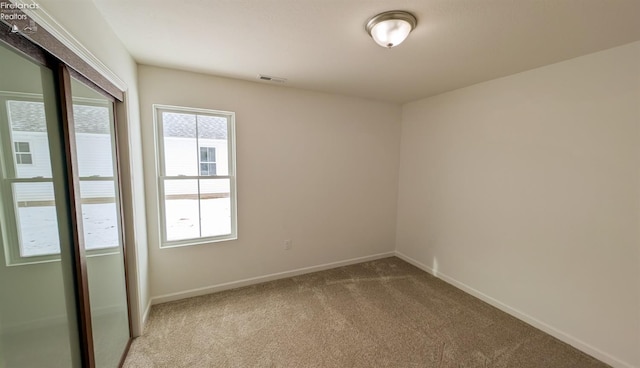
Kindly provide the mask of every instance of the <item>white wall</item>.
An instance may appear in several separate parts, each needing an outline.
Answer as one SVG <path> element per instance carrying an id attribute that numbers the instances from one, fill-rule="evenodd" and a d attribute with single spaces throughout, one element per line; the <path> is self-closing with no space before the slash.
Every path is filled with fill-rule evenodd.
<path id="1" fill-rule="evenodd" d="M 133 330 L 135 334 L 141 333 L 143 314 L 148 311 L 149 299 L 148 260 L 144 195 L 144 180 L 142 168 L 141 136 L 140 127 L 136 64 L 121 42 L 112 31 L 91 0 L 38 0 L 42 9 L 34 11 L 34 15 L 41 17 L 50 22 L 49 27 L 54 34 L 59 34 L 77 42 L 126 84 L 125 103 L 117 112 L 118 118 L 118 131 L 121 167 L 121 177 L 123 184 L 123 199 L 126 228 L 127 255 L 130 262 L 129 275 L 132 297 Z"/>
<path id="2" fill-rule="evenodd" d="M 138 70 L 147 186 L 152 296 L 165 301 L 168 294 L 179 293 L 176 297 L 194 294 L 185 291 L 209 287 L 239 280 L 394 251 L 400 111 L 399 105 L 228 79 L 141 65 Z M 158 241 L 157 190 L 154 154 L 152 107 L 153 103 L 232 111 L 236 113 L 238 195 L 238 240 L 187 247 L 160 249 Z M 293 249 L 285 251 L 282 244 L 285 239 L 292 239 Z"/>
<path id="3" fill-rule="evenodd" d="M 459 286 L 488 300 L 617 367 L 640 367 L 640 242 L 638 226 L 640 222 L 640 42 L 631 44 L 469 87 L 407 104 L 403 108 L 397 236 L 397 251 Z"/>

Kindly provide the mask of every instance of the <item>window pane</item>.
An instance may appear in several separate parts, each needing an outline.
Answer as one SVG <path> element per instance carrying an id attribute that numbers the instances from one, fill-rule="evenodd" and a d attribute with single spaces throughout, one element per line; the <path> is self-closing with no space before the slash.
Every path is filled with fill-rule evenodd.
<path id="1" fill-rule="evenodd" d="M 201 148 L 208 147 L 208 158 L 207 162 L 214 162 L 218 163 L 217 170 L 208 174 L 210 175 L 229 175 L 228 164 L 228 132 L 227 125 L 228 121 L 225 117 L 202 115 L 198 115 L 198 143 Z"/>
<path id="2" fill-rule="evenodd" d="M 202 237 L 226 235 L 231 234 L 231 213 L 230 190 L 230 179 L 200 179 L 201 219 Z"/>
<path id="3" fill-rule="evenodd" d="M 15 142 L 14 144 L 16 153 L 28 153 L 30 152 L 29 147 L 29 143 L 27 142 Z"/>
<path id="4" fill-rule="evenodd" d="M 74 114 L 75 129 L 79 176 L 82 177 L 114 177 L 114 165 L 112 156 L 110 112 L 108 106 L 99 106 L 79 104 L 74 102 L 73 108 Z"/>
<path id="5" fill-rule="evenodd" d="M 53 187 L 53 183 L 13 183 L 12 185 L 18 232 L 20 255 L 26 257 L 55 254 L 59 253 L 60 249 L 57 218 L 55 204 Z"/>
<path id="6" fill-rule="evenodd" d="M 200 226 L 198 184 L 198 180 L 183 179 L 185 180 L 168 180 L 164 181 L 165 209 L 165 224 L 167 240 L 170 241 L 189 239 L 200 237 Z"/>
<path id="7" fill-rule="evenodd" d="M 196 134 L 196 122 L 195 115 L 169 112 L 162 112 L 162 118 L 164 142 L 164 153 L 165 175 L 170 176 L 177 176 L 181 175 L 190 176 L 198 176 L 198 148 Z"/>
<path id="8" fill-rule="evenodd" d="M 19 164 L 32 164 L 32 158 L 31 154 L 17 154 L 16 157 L 16 163 Z"/>
<path id="9" fill-rule="evenodd" d="M 16 154 L 15 178 L 27 178 L 40 177 L 51 178 L 51 171 L 49 145 L 47 134 L 44 105 L 42 102 L 8 100 L 7 103 L 9 122 L 11 127 L 11 137 L 14 144 L 15 152 L 31 152 L 30 158 L 25 160 L 23 155 L 19 160 Z"/>
<path id="10" fill-rule="evenodd" d="M 200 150 L 200 161 L 203 162 L 207 162 L 208 160 L 208 151 L 206 147 L 201 147 Z"/>
<path id="11" fill-rule="evenodd" d="M 81 202 L 82 201 L 81 207 L 83 216 L 83 228 L 85 239 L 85 249 L 99 249 L 119 246 L 119 231 L 118 214 L 115 199 L 115 185 L 113 181 L 80 181 Z"/>
<path id="12" fill-rule="evenodd" d="M 208 154 L 209 160 L 207 161 L 211 162 L 215 162 L 216 160 L 216 156 L 215 152 L 216 152 L 214 147 L 207 147 Z"/>

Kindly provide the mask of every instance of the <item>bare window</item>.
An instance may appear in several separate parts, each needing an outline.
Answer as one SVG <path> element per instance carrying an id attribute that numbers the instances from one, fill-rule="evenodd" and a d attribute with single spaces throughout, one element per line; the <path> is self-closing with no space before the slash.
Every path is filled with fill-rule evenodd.
<path id="1" fill-rule="evenodd" d="M 234 113 L 221 111 L 154 105 L 158 142 L 157 146 L 159 202 L 162 246 L 178 246 L 237 239 L 234 121 Z"/>

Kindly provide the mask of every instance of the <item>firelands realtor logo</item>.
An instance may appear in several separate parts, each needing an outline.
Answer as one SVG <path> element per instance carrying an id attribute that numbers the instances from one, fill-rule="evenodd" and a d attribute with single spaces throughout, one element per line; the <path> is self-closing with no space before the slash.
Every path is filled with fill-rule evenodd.
<path id="1" fill-rule="evenodd" d="M 39 4 L 33 3 L 12 3 L 5 1 L 0 1 L 0 20 L 10 24 L 11 26 L 11 33 L 24 33 L 31 34 L 37 32 L 37 24 L 27 16 L 22 10 L 35 10 L 39 9 Z"/>

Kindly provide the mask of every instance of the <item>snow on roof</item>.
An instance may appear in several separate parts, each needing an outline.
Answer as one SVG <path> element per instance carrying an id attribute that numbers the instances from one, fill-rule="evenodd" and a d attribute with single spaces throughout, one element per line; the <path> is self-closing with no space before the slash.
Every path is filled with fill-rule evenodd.
<path id="1" fill-rule="evenodd" d="M 42 102 L 9 100 L 9 109 L 12 131 L 47 132 L 44 111 L 44 106 Z M 74 120 L 77 133 L 110 134 L 109 109 L 103 106 L 73 104 Z M 173 137 L 196 138 L 196 115 L 190 114 L 170 113 L 166 112 L 163 116 L 164 137 Z M 227 139 L 226 119 L 221 117 L 201 115 L 197 115 L 197 130 L 199 138 L 212 139 Z"/>

